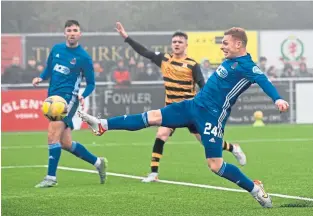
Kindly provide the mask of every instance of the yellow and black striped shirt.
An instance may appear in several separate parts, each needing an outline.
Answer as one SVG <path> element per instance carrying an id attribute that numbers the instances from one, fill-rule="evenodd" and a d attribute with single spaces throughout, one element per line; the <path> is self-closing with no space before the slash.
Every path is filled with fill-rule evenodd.
<path id="1" fill-rule="evenodd" d="M 170 104 L 174 102 L 179 102 L 186 99 L 190 99 L 194 97 L 196 93 L 195 86 L 198 80 L 201 80 L 201 76 L 203 80 L 203 77 L 200 68 L 196 61 L 190 58 L 186 57 L 179 59 L 175 59 L 172 55 L 168 54 L 156 53 L 152 61 L 158 65 L 161 69 L 165 86 L 166 94 L 166 105 Z M 201 83 L 199 87 L 202 87 Z"/>
<path id="2" fill-rule="evenodd" d="M 129 37 L 124 41 L 131 45 L 133 49 L 141 55 L 149 59 L 161 68 L 163 79 L 165 83 L 166 99 L 165 98 L 166 105 L 176 102 L 179 102 L 184 100 L 193 98 L 196 94 L 195 85 L 197 84 L 201 89 L 205 83 L 199 64 L 194 60 L 186 56 L 180 59 L 173 58 L 173 55 L 165 53 L 153 52 L 148 50 L 137 42 Z"/>

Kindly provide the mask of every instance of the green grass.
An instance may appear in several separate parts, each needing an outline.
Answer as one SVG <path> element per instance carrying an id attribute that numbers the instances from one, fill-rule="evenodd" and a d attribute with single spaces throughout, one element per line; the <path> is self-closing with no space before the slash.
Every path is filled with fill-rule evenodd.
<path id="1" fill-rule="evenodd" d="M 313 202 L 273 197 L 274 209 L 263 209 L 249 194 L 160 183 L 143 184 L 139 180 L 119 177 L 109 176 L 108 182 L 104 185 L 99 185 L 98 174 L 62 170 L 58 171 L 58 186 L 50 189 L 35 189 L 34 185 L 43 179 L 46 173 L 46 168 L 15 168 L 11 169 L 2 169 L 2 215 L 111 215 L 236 215 L 240 216 L 261 215 L 312 215 L 313 209 Z M 239 142 L 247 155 L 248 164 L 241 168 L 251 179 L 260 179 L 269 193 L 273 193 L 313 198 L 312 164 L 313 150 L 313 125 L 277 125 L 260 128 L 255 128 L 247 126 L 234 126 L 226 128 L 226 140 Z M 109 172 L 143 176 L 149 172 L 150 157 L 156 129 L 152 128 L 136 132 L 109 132 L 101 137 L 95 137 L 88 131 L 73 132 L 74 139 L 86 145 L 89 150 L 98 155 L 107 157 L 109 161 Z M 176 131 L 174 135 L 166 145 L 160 168 L 160 178 L 166 180 L 179 181 L 238 189 L 238 187 L 210 172 L 207 167 L 202 146 L 184 128 Z M 36 133 L 2 133 L 2 166 L 45 165 L 47 161 L 47 155 L 46 132 Z M 68 167 L 89 169 L 93 170 L 93 167 L 68 153 L 63 151 L 59 165 Z M 231 153 L 225 152 L 224 157 L 226 161 L 238 165 Z"/>

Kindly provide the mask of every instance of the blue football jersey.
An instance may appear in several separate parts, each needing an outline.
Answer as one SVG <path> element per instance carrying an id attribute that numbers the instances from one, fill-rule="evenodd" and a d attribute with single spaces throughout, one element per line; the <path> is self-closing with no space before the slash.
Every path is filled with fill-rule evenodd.
<path id="1" fill-rule="evenodd" d="M 252 60 L 250 54 L 232 59 L 225 60 L 216 70 L 208 80 L 207 82 L 200 92 L 194 98 L 196 104 L 207 109 L 218 118 L 220 126 L 225 124 L 231 112 L 231 108 L 235 103 L 238 97 L 254 83 L 257 83 L 264 91 L 268 95 L 275 101 L 281 98 L 276 89 L 260 69 Z"/>
<path id="2" fill-rule="evenodd" d="M 81 96 L 86 97 L 94 90 L 95 84 L 95 79 L 92 59 L 90 57 L 88 53 L 79 45 L 74 48 L 67 47 L 65 43 L 60 43 L 55 45 L 52 49 L 47 60 L 47 64 L 45 69 L 40 76 L 44 80 L 50 78 L 50 83 L 48 91 L 48 96 L 55 95 L 59 95 L 69 97 L 73 96 L 77 96 L 80 86 L 81 81 L 85 78 L 87 85 L 85 90 Z"/>

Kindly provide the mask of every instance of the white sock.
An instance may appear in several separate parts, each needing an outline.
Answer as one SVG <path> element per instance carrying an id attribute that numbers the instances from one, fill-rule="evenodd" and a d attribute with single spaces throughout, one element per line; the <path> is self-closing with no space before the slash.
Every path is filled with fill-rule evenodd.
<path id="1" fill-rule="evenodd" d="M 100 158 L 98 157 L 94 165 L 97 169 L 100 165 L 101 163 L 101 162 Z"/>
<path id="2" fill-rule="evenodd" d="M 254 184 L 254 186 L 253 190 L 249 193 L 253 196 L 255 196 L 258 192 L 260 189 L 260 187 L 258 185 Z"/>
<path id="3" fill-rule="evenodd" d="M 102 126 L 105 130 L 108 130 L 108 124 L 107 119 L 100 119 L 100 122 Z"/>
<path id="4" fill-rule="evenodd" d="M 46 178 L 47 179 L 51 180 L 56 181 L 56 176 L 53 176 L 47 175 Z"/>

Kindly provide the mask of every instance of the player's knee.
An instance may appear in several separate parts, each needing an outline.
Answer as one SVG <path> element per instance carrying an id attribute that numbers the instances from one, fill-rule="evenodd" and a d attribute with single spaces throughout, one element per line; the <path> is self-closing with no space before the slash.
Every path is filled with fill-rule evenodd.
<path id="1" fill-rule="evenodd" d="M 221 158 L 209 158 L 207 160 L 208 162 L 208 166 L 212 172 L 217 173 L 219 172 L 220 168 L 221 168 L 223 163 L 223 159 Z"/>
<path id="2" fill-rule="evenodd" d="M 156 133 L 156 138 L 158 138 L 164 141 L 165 142 L 166 142 L 172 132 L 172 129 L 168 128 L 165 129 L 165 128 L 161 130 L 158 130 L 157 135 Z"/>
<path id="3" fill-rule="evenodd" d="M 163 140 L 165 142 L 166 142 L 169 136 L 170 135 L 165 134 L 161 134 L 157 133 L 156 138 Z"/>
<path id="4" fill-rule="evenodd" d="M 147 112 L 148 121 L 149 125 L 153 126 L 157 126 L 161 125 L 162 121 L 162 117 L 161 110 L 152 110 Z"/>
<path id="5" fill-rule="evenodd" d="M 60 143 L 62 147 L 62 149 L 66 150 L 70 150 L 72 147 L 72 143 L 71 130 L 68 128 L 66 128 L 62 134 L 61 138 Z"/>
<path id="6" fill-rule="evenodd" d="M 60 142 L 62 149 L 67 150 L 69 151 L 72 147 L 72 142 L 65 141 L 61 140 Z"/>
<path id="7" fill-rule="evenodd" d="M 49 130 L 48 133 L 48 142 L 49 144 L 54 143 L 59 143 L 60 141 L 60 133 L 59 135 L 58 131 L 54 130 Z"/>
<path id="8" fill-rule="evenodd" d="M 56 122 L 51 122 L 49 123 L 48 134 L 48 143 L 50 144 L 55 143 L 59 143 L 61 138 L 62 133 L 64 129 L 64 123 L 59 121 L 54 121 Z"/>
<path id="9" fill-rule="evenodd" d="M 219 171 L 220 167 L 216 164 L 210 164 L 208 165 L 211 171 L 215 173 L 217 173 Z"/>
<path id="10" fill-rule="evenodd" d="M 214 163 L 210 164 L 209 163 L 209 167 L 212 172 L 217 173 L 220 169 L 221 168 L 218 164 Z"/>

